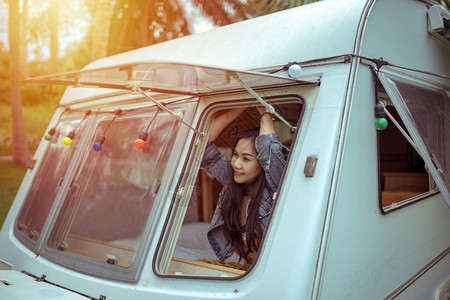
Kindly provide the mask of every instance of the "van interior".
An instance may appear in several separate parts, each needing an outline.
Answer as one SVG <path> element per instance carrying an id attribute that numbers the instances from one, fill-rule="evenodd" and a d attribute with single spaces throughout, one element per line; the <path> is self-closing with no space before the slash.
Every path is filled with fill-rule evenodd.
<path id="1" fill-rule="evenodd" d="M 379 130 L 379 175 L 380 181 L 379 185 L 380 193 L 380 208 L 382 212 L 387 212 L 393 209 L 400 203 L 416 199 L 422 199 L 421 195 L 434 191 L 436 188 L 434 181 L 428 172 L 424 161 L 413 146 L 405 137 L 393 121 L 388 119 L 389 125 L 383 130 Z M 399 114 L 381 85 L 378 86 L 380 92 L 378 96 L 380 100 L 385 102 L 388 111 L 404 132 L 409 134 L 401 119 Z"/>

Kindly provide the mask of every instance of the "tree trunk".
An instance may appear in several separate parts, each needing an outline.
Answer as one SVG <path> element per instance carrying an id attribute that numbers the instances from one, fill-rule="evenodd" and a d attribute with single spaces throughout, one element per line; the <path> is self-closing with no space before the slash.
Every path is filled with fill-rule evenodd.
<path id="1" fill-rule="evenodd" d="M 27 52 L 27 38 L 28 16 L 28 0 L 22 0 L 22 8 L 20 24 L 20 55 L 21 61 L 20 59 L 21 64 L 20 68 L 21 72 L 21 78 L 26 78 L 30 75 L 28 75 Z"/>
<path id="2" fill-rule="evenodd" d="M 18 165 L 25 166 L 30 168 L 32 167 L 32 163 L 25 134 L 22 112 L 22 104 L 20 84 L 20 27 L 19 0 L 9 0 L 9 32 L 10 72 L 10 90 L 12 117 L 13 139 L 13 162 Z"/>
<path id="3" fill-rule="evenodd" d="M 92 61 L 107 56 L 108 45 L 110 29 L 110 25 L 112 12 L 112 5 L 110 0 L 97 0 L 96 10 L 94 14 L 94 20 L 92 29 L 93 31 L 92 38 L 91 59 Z"/>
<path id="4" fill-rule="evenodd" d="M 58 21 L 59 9 L 58 0 L 51 0 L 49 10 L 49 20 L 50 42 L 50 47 L 51 65 L 51 69 L 52 73 L 58 73 L 58 53 L 59 49 L 58 34 Z"/>

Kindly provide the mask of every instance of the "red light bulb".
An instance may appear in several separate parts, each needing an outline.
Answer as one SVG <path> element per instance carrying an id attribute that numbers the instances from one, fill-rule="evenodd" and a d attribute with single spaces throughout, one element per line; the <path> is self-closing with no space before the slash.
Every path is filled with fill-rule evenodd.
<path id="1" fill-rule="evenodd" d="M 134 144 L 137 149 L 143 149 L 145 146 L 145 140 L 144 140 L 140 138 L 136 139 L 136 140 Z"/>
<path id="2" fill-rule="evenodd" d="M 148 133 L 146 132 L 142 132 L 136 140 L 134 144 L 137 149 L 143 149 L 145 146 L 145 142 L 148 136 Z"/>

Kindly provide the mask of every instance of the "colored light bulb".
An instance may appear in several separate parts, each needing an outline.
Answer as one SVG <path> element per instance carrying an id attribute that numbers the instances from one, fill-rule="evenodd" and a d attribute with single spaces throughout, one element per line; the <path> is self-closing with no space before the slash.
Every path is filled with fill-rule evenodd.
<path id="1" fill-rule="evenodd" d="M 145 146 L 145 142 L 148 136 L 149 135 L 145 132 L 143 132 L 139 135 L 138 139 L 135 140 L 134 144 L 137 149 L 143 149 Z"/>
<path id="2" fill-rule="evenodd" d="M 102 146 L 105 140 L 105 138 L 103 134 L 99 135 L 93 145 L 93 147 L 92 145 L 94 151 L 100 151 L 102 148 Z"/>
<path id="3" fill-rule="evenodd" d="M 140 138 L 136 139 L 136 140 L 134 144 L 137 149 L 143 149 L 145 146 L 145 141 L 143 139 Z"/>
<path id="4" fill-rule="evenodd" d="M 375 121 L 375 128 L 378 130 L 383 130 L 388 126 L 388 122 L 385 117 L 384 119 L 383 117 L 381 118 L 376 118 Z"/>
<path id="5" fill-rule="evenodd" d="M 102 148 L 102 144 L 99 142 L 95 142 L 93 145 L 93 150 L 96 151 L 100 151 Z"/>
<path id="6" fill-rule="evenodd" d="M 67 146 L 71 145 L 72 143 L 72 139 L 74 138 L 75 134 L 74 130 L 73 132 L 72 130 L 63 140 L 63 144 Z"/>
<path id="7" fill-rule="evenodd" d="M 63 144 L 67 146 L 71 145 L 72 141 L 72 139 L 68 137 L 65 137 L 63 140 Z"/>
<path id="8" fill-rule="evenodd" d="M 55 128 L 51 128 L 45 136 L 44 135 L 45 140 L 50 141 L 52 139 L 53 135 L 55 132 Z"/>
<path id="9" fill-rule="evenodd" d="M 385 118 L 385 107 L 383 103 L 380 102 L 376 103 L 376 104 L 374 108 L 375 124 L 375 128 L 378 130 L 383 130 L 388 126 L 388 122 Z"/>

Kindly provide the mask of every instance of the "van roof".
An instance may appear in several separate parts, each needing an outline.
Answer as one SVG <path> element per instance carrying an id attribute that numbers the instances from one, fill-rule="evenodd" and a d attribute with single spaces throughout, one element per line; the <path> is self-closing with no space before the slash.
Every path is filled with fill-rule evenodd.
<path id="1" fill-rule="evenodd" d="M 436 38 L 429 38 L 427 29 L 428 25 L 426 7 L 436 3 L 426 0 L 421 1 L 405 0 L 394 1 L 388 0 L 323 0 L 314 3 L 218 28 L 204 33 L 192 35 L 96 60 L 85 67 L 82 72 L 93 70 L 143 63 L 161 62 L 239 71 L 259 71 L 286 65 L 294 61 L 299 62 L 343 56 L 349 54 L 360 55 L 371 58 L 381 58 L 394 64 L 440 74 L 447 74 L 450 62 L 448 55 L 448 41 L 444 43 Z M 92 91 L 82 91 L 78 89 L 76 93 L 70 87 L 60 102 L 63 104 L 92 95 Z M 109 91 L 97 88 L 96 95 L 103 95 Z"/>
<path id="2" fill-rule="evenodd" d="M 329 57 L 353 52 L 355 45 L 356 31 L 365 7 L 369 1 L 353 0 L 338 1 L 334 0 L 324 0 L 318 2 L 218 28 L 204 33 L 192 35 L 142 48 L 98 60 L 88 65 L 86 69 L 106 67 L 120 63 L 132 63 L 140 61 L 153 61 L 158 60 L 242 70 L 250 70 L 264 66 L 283 65 L 294 59 L 302 61 L 320 57 Z"/>

